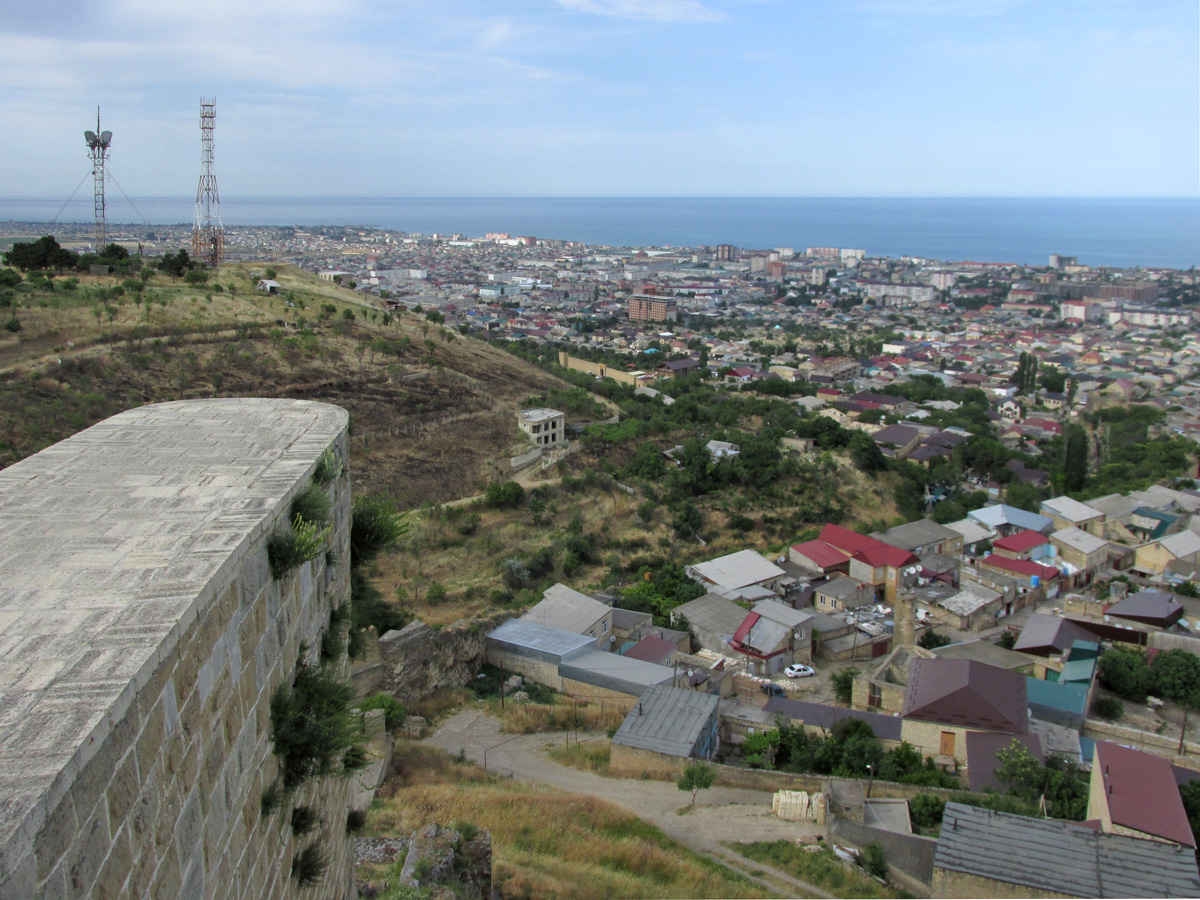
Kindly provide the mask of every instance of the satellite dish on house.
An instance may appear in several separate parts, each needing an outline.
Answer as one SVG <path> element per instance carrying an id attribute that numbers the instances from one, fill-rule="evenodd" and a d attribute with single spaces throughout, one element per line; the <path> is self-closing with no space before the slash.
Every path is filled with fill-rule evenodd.
<path id="1" fill-rule="evenodd" d="M 616 637 L 611 635 L 609 639 L 610 643 L 615 643 L 616 641 Z"/>

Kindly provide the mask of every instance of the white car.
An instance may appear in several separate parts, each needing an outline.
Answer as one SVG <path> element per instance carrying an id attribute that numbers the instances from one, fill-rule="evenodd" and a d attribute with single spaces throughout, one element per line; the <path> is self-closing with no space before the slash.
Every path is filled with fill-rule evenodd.
<path id="1" fill-rule="evenodd" d="M 784 674 L 789 678 L 800 678 L 815 676 L 815 670 L 810 666 L 799 664 L 794 664 L 784 669 Z"/>

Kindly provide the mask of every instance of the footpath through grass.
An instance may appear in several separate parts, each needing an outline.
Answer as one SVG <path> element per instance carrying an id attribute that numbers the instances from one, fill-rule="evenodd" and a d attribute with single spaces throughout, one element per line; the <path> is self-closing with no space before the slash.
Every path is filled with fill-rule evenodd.
<path id="1" fill-rule="evenodd" d="M 807 849 L 785 839 L 771 842 L 738 843 L 729 845 L 745 857 L 770 866 L 840 898 L 899 898 L 912 896 L 905 891 L 883 885 L 860 870 L 847 865 L 837 858 L 829 847 L 824 846 Z"/>
<path id="2" fill-rule="evenodd" d="M 470 823 L 492 831 L 494 884 L 502 898 L 574 898 L 578 900 L 603 900 L 607 898 L 747 898 L 771 896 L 752 882 L 678 845 L 657 828 L 605 802 L 494 776 L 434 749 L 409 742 L 397 746 L 398 773 L 383 788 L 368 817 L 365 834 L 407 835 L 427 823 Z"/>

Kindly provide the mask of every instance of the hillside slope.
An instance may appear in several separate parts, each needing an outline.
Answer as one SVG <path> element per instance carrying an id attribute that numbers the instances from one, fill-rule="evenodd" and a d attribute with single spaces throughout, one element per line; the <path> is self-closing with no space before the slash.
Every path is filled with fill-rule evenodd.
<path id="1" fill-rule="evenodd" d="M 387 493 L 405 507 L 469 495 L 495 474 L 494 463 L 521 439 L 513 414 L 528 397 L 563 384 L 548 374 L 485 343 L 454 333 L 412 313 L 390 316 L 365 304 L 360 296 L 293 267 L 278 266 L 277 278 L 285 293 L 267 296 L 253 287 L 263 267 L 236 263 L 211 272 L 207 284 L 189 285 L 156 273 L 139 292 L 128 279 L 83 277 L 72 291 L 58 278 L 54 290 L 22 284 L 9 296 L 21 330 L 0 336 L 0 468 L 124 409 L 151 402 L 218 396 L 298 397 L 334 403 L 349 409 L 352 419 L 351 457 L 357 490 Z"/>

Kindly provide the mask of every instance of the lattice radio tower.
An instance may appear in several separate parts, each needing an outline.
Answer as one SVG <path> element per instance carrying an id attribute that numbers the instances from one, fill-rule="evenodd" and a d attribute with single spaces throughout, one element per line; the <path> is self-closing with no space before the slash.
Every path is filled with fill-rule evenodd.
<path id="1" fill-rule="evenodd" d="M 95 248 L 97 252 L 101 252 L 106 244 L 105 200 L 105 164 L 113 133 L 100 130 L 100 111 L 98 106 L 97 113 L 97 127 L 95 132 L 85 130 L 85 137 L 93 167 L 94 190 Z"/>
<path id="2" fill-rule="evenodd" d="M 211 267 L 219 265 L 224 261 L 224 232 L 219 210 L 219 197 L 213 163 L 214 149 L 215 99 L 207 100 L 202 98 L 200 109 L 201 147 L 201 173 L 197 191 L 193 238 L 193 256 L 202 260 Z"/>

